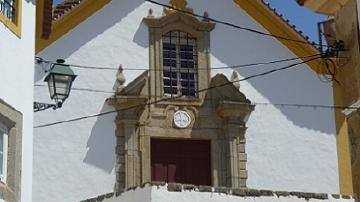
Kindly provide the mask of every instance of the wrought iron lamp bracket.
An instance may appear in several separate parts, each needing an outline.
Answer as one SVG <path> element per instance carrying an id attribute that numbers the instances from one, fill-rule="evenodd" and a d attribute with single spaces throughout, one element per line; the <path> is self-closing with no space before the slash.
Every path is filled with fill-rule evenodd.
<path id="1" fill-rule="evenodd" d="M 37 112 L 46 110 L 52 108 L 54 110 L 59 109 L 57 108 L 61 108 L 62 104 L 63 103 L 59 102 L 56 104 L 50 104 L 46 103 L 34 102 L 33 104 L 33 108 L 34 112 Z"/>

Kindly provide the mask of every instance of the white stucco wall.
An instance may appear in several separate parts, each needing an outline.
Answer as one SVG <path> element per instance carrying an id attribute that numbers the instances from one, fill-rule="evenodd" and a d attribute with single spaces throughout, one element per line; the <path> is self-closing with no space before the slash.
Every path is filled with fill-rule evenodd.
<path id="1" fill-rule="evenodd" d="M 247 169 L 249 173 L 248 184 L 249 188 L 339 193 L 334 118 L 334 112 L 330 109 L 298 108 L 271 106 L 257 106 L 248 122 L 247 141 L 246 146 L 248 157 Z M 115 114 L 108 115 L 49 127 L 36 129 L 34 141 L 34 174 L 33 201 L 75 201 L 112 191 L 115 179 L 114 167 L 115 161 L 115 127 L 114 122 Z M 141 23 L 143 17 L 147 16 L 148 8 L 153 8 L 156 16 L 162 15 L 162 8 L 139 0 L 128 0 L 126 1 L 113 1 L 39 54 L 43 59 L 52 60 L 59 58 L 65 58 L 67 63 L 116 68 L 121 64 L 126 68 L 147 68 L 149 59 L 148 52 L 148 34 L 147 27 Z M 317 76 L 305 65 L 241 83 L 241 90 L 252 102 L 290 103 L 332 105 L 332 85 L 320 82 Z M 258 35 L 217 24 L 215 29 L 211 34 L 211 66 L 224 66 L 270 61 L 287 58 L 295 57 L 289 50 L 273 38 Z M 113 94 L 73 90 L 68 100 L 64 103 L 63 108 L 56 111 L 49 110 L 35 114 L 35 125 L 43 124 L 75 118 L 112 110 L 104 101 Z M 209 0 L 205 3 L 201 1 L 189 0 L 189 4 L 195 12 L 202 14 L 205 10 L 213 18 L 264 31 L 266 31 L 230 0 L 225 1 Z M 73 87 L 107 91 L 112 91 L 114 87 L 116 72 L 111 70 L 97 70 L 72 68 L 78 76 Z M 258 67 L 244 68 L 239 70 L 242 77 L 252 75 L 290 64 L 286 63 Z M 35 87 L 36 100 L 50 102 L 46 87 Z M 38 84 L 43 84 L 44 72 L 37 66 L 34 78 Z M 137 77 L 142 71 L 125 71 L 127 83 Z M 212 71 L 212 75 L 220 72 L 230 76 L 233 70 Z M 169 3 L 165 0 L 162 0 L 158 2 Z"/>
<path id="2" fill-rule="evenodd" d="M 115 196 L 112 197 L 104 200 L 104 202 L 117 202 L 121 201 L 132 202 L 151 202 L 152 200 L 152 198 L 153 188 L 149 186 L 148 187 L 140 188 L 134 190 L 130 190 L 121 194 L 121 195 L 117 197 Z"/>
<path id="3" fill-rule="evenodd" d="M 32 187 L 32 155 L 33 121 L 33 91 L 34 71 L 35 23 L 35 0 L 22 0 L 22 25 L 21 38 L 18 37 L 13 33 L 0 21 L 0 98 L 17 110 L 22 113 L 23 117 L 22 140 L 22 167 L 21 171 L 22 175 L 21 182 L 21 197 L 22 201 L 31 201 Z"/>
<path id="4" fill-rule="evenodd" d="M 300 197 L 293 195 L 283 196 L 279 196 L 274 193 L 270 196 L 239 196 L 235 194 L 226 193 L 210 192 L 200 192 L 196 190 L 168 191 L 167 186 L 147 186 L 145 187 L 127 191 L 118 196 L 113 196 L 110 198 L 103 197 L 105 198 L 101 202 L 136 202 L 140 201 L 163 202 L 181 202 L 185 201 L 198 202 L 321 202 L 354 202 L 353 198 L 346 199 L 341 196 L 335 197 L 331 195 L 327 195 L 327 199 L 311 198 Z"/>

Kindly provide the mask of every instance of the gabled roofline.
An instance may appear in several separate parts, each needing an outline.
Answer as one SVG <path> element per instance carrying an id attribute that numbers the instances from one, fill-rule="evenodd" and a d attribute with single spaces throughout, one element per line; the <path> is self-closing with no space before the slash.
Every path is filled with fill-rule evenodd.
<path id="1" fill-rule="evenodd" d="M 61 16 L 61 18 L 53 22 L 51 32 L 47 39 L 42 38 L 43 23 L 44 3 L 49 0 L 38 0 L 37 12 L 36 44 L 36 53 L 40 52 L 61 37 L 67 33 L 111 1 L 112 0 L 86 0 L 65 14 Z M 308 43 L 307 39 L 297 31 L 273 10 L 261 0 L 233 0 L 236 4 L 246 12 L 269 32 L 269 33 L 291 39 L 303 41 Z M 311 44 L 304 44 L 282 39 L 277 39 L 298 57 L 304 57 L 319 54 L 319 51 L 313 46 Z M 325 70 L 322 66 L 322 62 L 319 60 L 314 60 L 307 63 L 317 74 L 326 74 Z"/>

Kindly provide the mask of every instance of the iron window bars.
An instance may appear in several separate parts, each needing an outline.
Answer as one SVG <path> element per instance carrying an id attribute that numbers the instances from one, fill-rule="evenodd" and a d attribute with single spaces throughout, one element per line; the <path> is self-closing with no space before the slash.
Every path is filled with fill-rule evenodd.
<path id="1" fill-rule="evenodd" d="M 2 13 L 4 15 L 13 22 L 15 22 L 16 18 L 14 17 L 16 16 L 15 13 L 16 9 L 15 8 L 15 0 L 0 0 L 0 13 Z"/>
<path id="2" fill-rule="evenodd" d="M 197 81 L 198 74 L 197 69 L 198 63 L 196 39 L 187 33 L 179 31 L 170 31 L 162 36 L 163 60 L 163 76 L 164 92 L 165 96 L 183 96 L 196 97 L 197 95 L 196 91 L 198 86 Z"/>

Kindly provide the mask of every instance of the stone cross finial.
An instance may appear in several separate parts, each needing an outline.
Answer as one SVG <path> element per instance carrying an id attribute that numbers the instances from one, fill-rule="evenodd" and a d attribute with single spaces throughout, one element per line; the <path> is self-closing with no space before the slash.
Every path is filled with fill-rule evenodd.
<path id="1" fill-rule="evenodd" d="M 170 0 L 170 4 L 173 8 L 188 12 L 193 13 L 193 9 L 187 7 L 187 1 L 185 0 Z M 163 13 L 164 11 L 165 15 L 169 15 L 175 12 L 176 12 L 176 10 L 169 8 L 164 8 Z"/>
<path id="2" fill-rule="evenodd" d="M 209 16 L 208 12 L 204 12 L 204 13 L 203 17 L 204 15 L 203 21 L 205 22 L 209 22 Z"/>
<path id="3" fill-rule="evenodd" d="M 122 65 L 120 65 L 116 76 L 117 82 L 118 83 L 117 92 L 121 92 L 124 88 L 124 84 L 126 81 L 126 79 L 123 73 L 123 70 Z"/>
<path id="4" fill-rule="evenodd" d="M 153 9 L 150 8 L 148 12 L 148 17 L 153 18 L 154 17 L 153 14 Z"/>
<path id="5" fill-rule="evenodd" d="M 237 89 L 240 89 L 240 85 L 238 72 L 235 70 L 234 70 L 231 77 L 231 81 L 233 84 Z"/>

